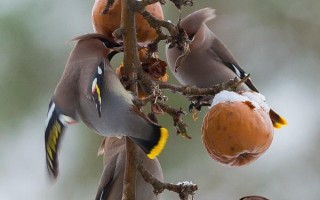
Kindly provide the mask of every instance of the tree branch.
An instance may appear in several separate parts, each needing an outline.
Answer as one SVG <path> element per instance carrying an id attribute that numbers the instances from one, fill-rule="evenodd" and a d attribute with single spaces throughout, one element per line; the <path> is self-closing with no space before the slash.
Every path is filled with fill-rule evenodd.
<path id="1" fill-rule="evenodd" d="M 159 2 L 162 3 L 166 3 L 164 1 L 158 0 L 143 0 L 141 1 L 142 5 L 146 6 L 149 5 Z"/>
<path id="2" fill-rule="evenodd" d="M 162 40 L 169 40 L 166 42 L 170 43 L 170 46 L 175 46 L 176 44 L 178 48 L 182 49 L 184 53 L 183 55 L 187 53 L 189 49 L 189 45 L 190 41 L 187 34 L 186 34 L 184 30 L 175 25 L 169 21 L 161 20 L 158 19 L 145 10 L 145 7 L 150 4 L 153 3 L 158 2 L 155 0 L 145 0 L 141 1 L 136 1 L 136 3 L 134 7 L 135 11 L 141 14 L 148 22 L 151 27 L 155 29 L 158 35 L 158 37 L 153 43 L 149 45 L 154 52 L 154 46 L 158 46 L 156 45 Z M 185 0 L 177 0 L 178 5 L 180 3 L 192 2 L 193 1 Z M 162 27 L 167 29 L 170 35 L 170 36 L 166 35 L 162 30 Z"/>
<path id="3" fill-rule="evenodd" d="M 151 101 L 151 105 L 155 105 L 168 114 L 173 118 L 174 125 L 177 129 L 177 133 L 187 138 L 191 138 L 187 133 L 186 129 L 187 125 L 181 120 L 181 115 L 186 114 L 182 110 L 173 108 L 161 101 L 157 101 L 159 95 L 155 95 L 155 83 L 161 89 L 168 89 L 173 92 L 177 92 L 187 97 L 212 95 L 213 96 L 223 90 L 235 90 L 238 86 L 249 78 L 248 76 L 241 80 L 236 78 L 226 83 L 216 85 L 210 88 L 199 88 L 192 86 L 184 86 L 167 83 L 153 79 L 144 73 L 139 60 L 136 34 L 135 17 L 135 12 L 139 12 L 158 33 L 156 44 L 162 39 L 166 39 L 170 40 L 171 46 L 176 45 L 187 53 L 189 43 L 189 39 L 183 30 L 167 21 L 158 20 L 145 10 L 145 6 L 158 1 L 159 0 L 142 0 L 141 2 L 134 0 L 122 0 L 121 8 L 121 26 L 116 32 L 117 35 L 122 37 L 124 45 L 124 67 L 122 77 L 125 87 L 132 92 L 134 96 L 137 96 L 138 84 L 144 89 L 149 96 L 144 102 L 140 101 L 141 105 L 146 103 L 147 101 Z M 128 136 L 126 139 L 126 149 L 127 153 L 125 170 L 122 200 L 135 200 L 135 195 L 136 189 L 135 184 L 136 172 L 137 168 L 146 181 L 152 185 L 156 194 L 160 193 L 165 189 L 178 193 L 181 200 L 187 200 L 189 195 L 193 195 L 198 188 L 195 184 L 185 182 L 176 184 L 163 183 L 154 178 L 141 164 L 137 164 L 136 147 Z M 105 10 L 102 12 L 107 12 L 112 4 L 113 0 L 109 0 Z M 163 27 L 169 30 L 170 37 L 164 34 L 161 29 Z M 181 3 L 186 2 L 193 2 L 188 0 L 173 0 L 171 1 Z M 182 55 L 181 60 L 184 59 Z"/>
<path id="4" fill-rule="evenodd" d="M 120 31 L 121 31 L 124 44 L 124 74 L 125 78 L 123 79 L 127 81 L 125 84 L 126 88 L 132 92 L 133 94 L 137 94 L 137 79 L 140 66 L 140 62 L 138 56 L 138 51 L 136 34 L 135 17 L 135 12 L 131 8 L 135 1 L 133 0 L 122 0 L 121 20 L 121 24 Z"/>
<path id="5" fill-rule="evenodd" d="M 194 192 L 199 189 L 197 185 L 190 182 L 183 182 L 175 184 L 166 183 L 162 183 L 162 182 L 158 180 L 149 173 L 140 162 L 137 166 L 137 168 L 146 182 L 150 183 L 153 186 L 155 195 L 156 194 L 159 194 L 163 192 L 165 189 L 178 193 L 181 200 L 188 200 L 189 195 L 194 195 Z"/>
<path id="6" fill-rule="evenodd" d="M 127 79 L 126 86 L 135 96 L 137 93 L 137 80 L 139 69 L 141 70 L 140 62 L 138 57 L 137 38 L 136 39 L 135 15 L 134 10 L 130 9 L 133 4 L 135 0 L 122 0 L 121 9 L 121 25 L 120 29 L 121 31 L 124 44 L 124 74 Z M 136 189 L 135 185 L 136 179 L 136 166 L 135 164 L 137 155 L 136 151 L 136 147 L 133 143 L 130 138 L 126 137 L 126 162 L 124 178 L 123 193 L 122 200 L 135 200 L 135 195 Z"/>
<path id="7" fill-rule="evenodd" d="M 182 6 L 193 6 L 193 1 L 191 0 L 169 0 L 174 3 L 176 7 L 180 10 Z"/>
<path id="8" fill-rule="evenodd" d="M 226 90 L 235 91 L 239 85 L 240 85 L 245 82 L 249 79 L 250 75 L 246 75 L 243 79 L 238 79 L 240 78 L 236 77 L 227 82 L 220 84 L 215 85 L 209 88 L 201 88 L 194 86 L 182 85 L 169 83 L 156 80 L 155 80 L 161 89 L 168 89 L 173 92 L 177 92 L 185 96 L 201 96 L 214 95 L 222 91 L 222 90 Z"/>
<path id="9" fill-rule="evenodd" d="M 126 137 L 126 156 L 125 173 L 123 183 L 123 193 L 122 200 L 135 200 L 136 194 L 136 166 L 136 162 L 137 152 L 135 144 L 131 140 L 129 137 Z"/>
<path id="10" fill-rule="evenodd" d="M 182 6 L 193 6 L 193 1 L 191 0 L 171 0 L 169 1 L 173 2 L 178 9 L 181 9 Z M 164 4 L 167 2 L 164 0 L 142 0 L 142 2 L 145 6 L 148 5 L 153 4 L 157 2 L 161 2 L 159 3 Z"/>
<path id="11" fill-rule="evenodd" d="M 175 126 L 177 130 L 177 134 L 183 136 L 183 137 L 189 139 L 193 139 L 188 135 L 187 130 L 187 126 L 183 121 L 181 118 L 181 115 L 186 115 L 186 113 L 181 109 L 183 108 L 177 109 L 176 109 L 162 102 L 156 102 L 156 103 L 163 111 L 167 113 L 173 118 L 174 126 Z"/>
<path id="12" fill-rule="evenodd" d="M 109 10 L 113 5 L 115 1 L 116 0 L 107 0 L 107 3 L 105 7 L 102 11 L 100 15 L 104 15 L 107 14 Z"/>
<path id="13" fill-rule="evenodd" d="M 170 115 L 173 119 L 174 125 L 177 130 L 177 134 L 178 134 L 188 139 L 191 139 L 187 132 L 187 124 L 182 121 L 181 116 L 187 114 L 181 109 L 176 109 L 166 104 L 161 100 L 166 98 L 162 98 L 162 92 L 156 91 L 154 90 L 164 89 L 168 89 L 172 92 L 177 92 L 181 94 L 190 98 L 200 96 L 213 96 L 223 90 L 228 90 L 235 91 L 239 85 L 245 82 L 249 79 L 250 74 L 240 80 L 240 79 L 236 77 L 225 83 L 215 85 L 209 88 L 200 88 L 193 86 L 187 86 L 165 82 L 160 81 L 155 79 L 151 79 L 151 77 L 145 74 L 143 74 L 140 81 L 146 90 L 150 95 L 143 99 L 135 99 L 135 104 L 140 107 L 146 105 L 149 101 L 154 106 L 158 107 L 164 112 Z M 155 84 L 158 84 L 159 87 L 154 87 Z M 161 101 L 157 101 L 158 98 Z"/>
<path id="14" fill-rule="evenodd" d="M 137 11 L 138 12 L 149 22 L 149 23 L 151 27 L 157 30 L 161 30 L 161 26 L 162 27 L 166 28 L 169 32 L 171 36 L 175 36 L 178 35 L 179 32 L 177 27 L 175 25 L 168 21 L 160 20 L 156 18 L 147 11 L 145 10 L 144 6 L 140 7 L 139 5 Z M 164 36 L 164 33 L 163 34 Z"/>

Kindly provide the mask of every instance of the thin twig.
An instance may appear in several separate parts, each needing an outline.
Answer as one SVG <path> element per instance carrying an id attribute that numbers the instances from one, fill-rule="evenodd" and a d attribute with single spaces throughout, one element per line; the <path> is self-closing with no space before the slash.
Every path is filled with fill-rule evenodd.
<path id="1" fill-rule="evenodd" d="M 161 1 L 159 0 L 142 0 L 141 3 L 145 6 L 150 5 Z"/>
<path id="2" fill-rule="evenodd" d="M 176 109 L 162 102 L 157 102 L 156 104 L 165 112 L 169 114 L 173 119 L 174 125 L 175 126 L 177 130 L 177 134 L 183 136 L 183 137 L 189 139 L 193 139 L 188 135 L 187 130 L 187 124 L 183 122 L 182 118 L 181 120 L 181 115 L 186 115 L 186 113 L 181 109 L 183 108 L 177 109 Z"/>
<path id="3" fill-rule="evenodd" d="M 108 0 L 106 6 L 105 7 L 100 14 L 100 15 L 104 15 L 108 13 L 109 10 L 113 5 L 115 1 L 116 0 Z"/>
<path id="4" fill-rule="evenodd" d="M 171 0 L 169 1 L 173 2 L 178 9 L 181 9 L 182 6 L 193 6 L 193 1 L 191 0 Z M 164 0 L 142 0 L 141 3 L 145 6 L 156 3 L 157 2 L 161 2 L 159 3 L 164 4 L 167 2 Z"/>
<path id="5" fill-rule="evenodd" d="M 178 69 L 184 61 L 187 56 L 190 52 L 190 47 L 188 43 L 187 44 L 186 42 L 184 47 L 182 47 L 182 54 L 176 59 L 174 71 L 177 72 L 178 70 Z"/>
<path id="6" fill-rule="evenodd" d="M 145 75 L 141 76 L 143 85 L 145 86 L 151 95 L 148 96 L 144 99 L 135 100 L 136 105 L 140 107 L 144 106 L 147 103 L 154 100 L 156 98 L 152 91 L 154 91 L 154 84 L 151 82 L 156 82 L 159 86 L 160 89 L 168 89 L 173 92 L 177 92 L 181 94 L 190 98 L 200 96 L 213 96 L 223 90 L 228 90 L 235 91 L 239 85 L 245 82 L 249 79 L 249 75 L 240 80 L 239 78 L 235 78 L 225 83 L 218 84 L 210 88 L 200 88 L 193 86 L 186 86 L 175 84 L 160 81 L 156 80 L 151 80 L 150 76 Z M 191 139 L 187 132 L 187 124 L 181 119 L 181 115 L 186 114 L 180 109 L 176 109 L 168 105 L 161 101 L 156 101 L 158 102 L 154 102 L 154 105 L 159 107 L 173 118 L 174 125 L 177 129 L 177 133 L 186 138 Z"/>
<path id="7" fill-rule="evenodd" d="M 154 48 L 161 40 L 167 40 L 167 43 L 171 43 L 170 44 L 169 48 L 176 46 L 180 49 L 181 49 L 183 53 L 179 58 L 176 67 L 177 69 L 180 65 L 180 64 L 184 59 L 189 52 L 189 47 L 190 41 L 188 36 L 184 30 L 180 28 L 179 24 L 176 26 L 172 23 L 168 21 L 158 19 L 151 14 L 147 11 L 146 11 L 145 7 L 151 3 L 154 3 L 158 1 L 156 0 L 143 0 L 141 1 L 136 1 L 136 3 L 134 7 L 134 10 L 139 13 L 143 16 L 145 20 L 147 20 L 150 26 L 156 30 L 158 37 L 151 45 L 151 47 L 153 47 L 152 51 L 155 51 Z M 176 6 L 189 5 L 193 4 L 191 0 L 173 0 Z M 166 35 L 162 30 L 162 27 L 167 29 L 170 35 L 170 36 Z"/>
<path id="8" fill-rule="evenodd" d="M 150 26 L 154 28 L 156 30 L 160 30 L 162 26 L 163 27 L 166 28 L 169 32 L 171 36 L 175 36 L 178 35 L 178 28 L 172 23 L 168 21 L 160 20 L 155 17 L 149 13 L 149 12 L 144 9 L 143 9 L 136 11 L 138 12 L 149 22 Z M 163 34 L 164 36 L 164 33 Z"/>
<path id="9" fill-rule="evenodd" d="M 193 6 L 193 1 L 191 0 L 169 0 L 174 3 L 176 7 L 180 10 L 182 6 Z"/>
<path id="10" fill-rule="evenodd" d="M 239 85 L 240 85 L 248 80 L 250 75 L 248 75 L 242 79 L 240 79 L 236 77 L 227 82 L 220 84 L 218 84 L 208 88 L 201 88 L 194 86 L 182 85 L 159 81 L 155 80 L 161 89 L 168 89 L 173 92 L 177 92 L 185 96 L 191 97 L 192 96 L 201 96 L 214 95 L 222 91 L 223 90 L 235 91 Z"/>
<path id="11" fill-rule="evenodd" d="M 172 23 L 171 22 L 158 19 L 152 15 L 147 11 L 146 11 L 145 7 L 153 3 L 159 2 L 159 0 L 144 0 L 140 1 L 136 1 L 134 7 L 133 6 L 134 11 L 140 13 L 148 22 L 151 27 L 160 32 L 157 33 L 163 36 L 166 35 L 161 31 L 161 27 L 162 27 L 166 28 L 169 32 L 171 36 L 177 36 L 179 32 L 178 27 L 176 26 Z"/>
<path id="12" fill-rule="evenodd" d="M 158 108 L 172 117 L 174 124 L 177 130 L 177 134 L 182 136 L 183 137 L 189 139 L 193 139 L 188 135 L 187 130 L 187 125 L 181 118 L 182 115 L 186 115 L 186 112 L 183 111 L 182 108 L 178 109 L 171 107 L 163 102 L 162 101 L 162 100 L 166 100 L 166 97 L 164 96 L 160 96 L 161 99 L 159 101 L 155 100 L 158 98 L 153 94 L 150 95 L 142 99 L 137 99 L 137 98 L 133 100 L 134 104 L 138 107 L 142 107 L 146 105 L 147 103 L 151 102 L 151 105 L 156 107 Z"/>
<path id="13" fill-rule="evenodd" d="M 187 200 L 190 195 L 193 196 L 195 191 L 198 190 L 198 186 L 195 184 L 187 182 L 184 182 L 176 184 L 167 183 L 163 183 L 150 174 L 140 162 L 137 166 L 138 171 L 140 172 L 145 181 L 149 183 L 153 186 L 155 195 L 156 194 L 159 194 L 163 192 L 165 189 L 171 191 L 178 193 L 181 200 Z"/>

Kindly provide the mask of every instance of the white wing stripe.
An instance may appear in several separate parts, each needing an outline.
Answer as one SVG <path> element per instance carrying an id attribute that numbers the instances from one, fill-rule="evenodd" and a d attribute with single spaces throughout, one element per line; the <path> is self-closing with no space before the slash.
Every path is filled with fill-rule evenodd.
<path id="1" fill-rule="evenodd" d="M 46 127 L 47 127 L 50 120 L 52 116 L 53 112 L 55 108 L 55 104 L 53 101 L 52 104 L 49 109 L 46 121 Z"/>

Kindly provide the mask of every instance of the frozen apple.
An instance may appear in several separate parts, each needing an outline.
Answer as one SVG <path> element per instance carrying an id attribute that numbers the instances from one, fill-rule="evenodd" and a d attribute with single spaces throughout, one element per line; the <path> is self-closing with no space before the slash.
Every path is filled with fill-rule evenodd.
<path id="1" fill-rule="evenodd" d="M 233 92 L 223 91 L 218 94 L 214 98 L 210 109 L 204 118 L 202 126 L 202 140 L 205 147 L 208 152 L 213 159 L 221 163 L 232 166 L 240 166 L 249 164 L 259 158 L 270 146 L 273 138 L 273 125 L 268 113 L 270 109 L 265 102 L 264 96 L 258 93 L 251 92 L 247 92 L 240 94 Z"/>

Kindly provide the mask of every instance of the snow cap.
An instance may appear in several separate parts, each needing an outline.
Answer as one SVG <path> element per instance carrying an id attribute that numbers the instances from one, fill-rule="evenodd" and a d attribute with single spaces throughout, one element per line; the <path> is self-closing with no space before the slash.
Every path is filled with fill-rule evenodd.
<path id="1" fill-rule="evenodd" d="M 265 97 L 261 94 L 256 92 L 251 91 L 247 92 L 243 92 L 240 94 L 235 92 L 224 90 L 215 95 L 215 96 L 210 107 L 210 108 L 220 103 L 235 102 L 250 102 L 255 108 L 253 109 L 262 109 L 267 112 L 271 111 L 270 110 L 270 107 L 267 105 Z"/>

